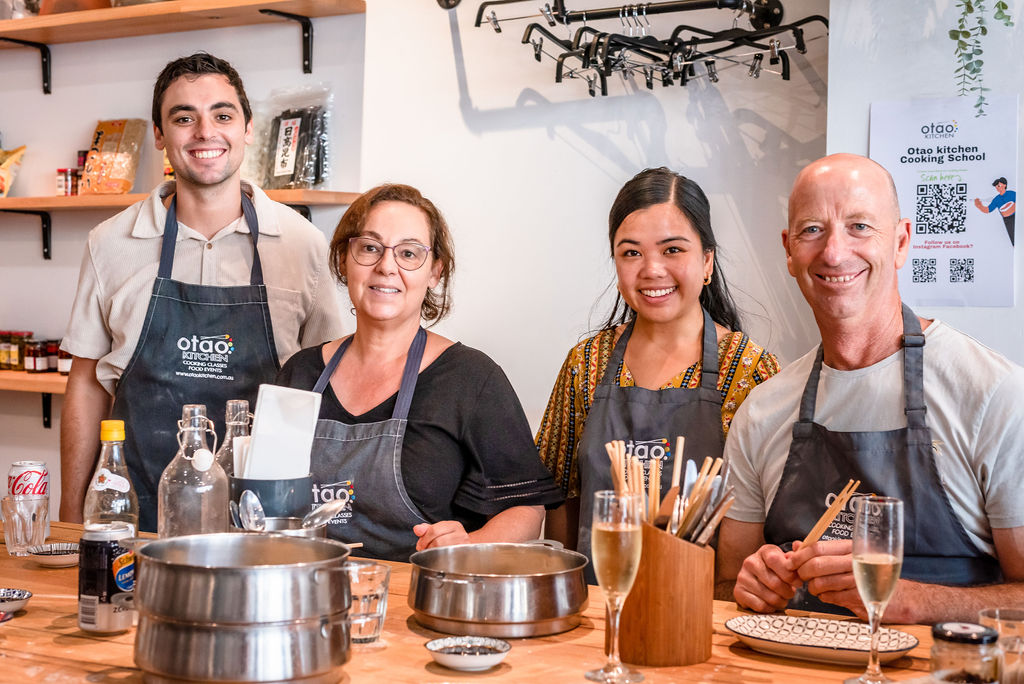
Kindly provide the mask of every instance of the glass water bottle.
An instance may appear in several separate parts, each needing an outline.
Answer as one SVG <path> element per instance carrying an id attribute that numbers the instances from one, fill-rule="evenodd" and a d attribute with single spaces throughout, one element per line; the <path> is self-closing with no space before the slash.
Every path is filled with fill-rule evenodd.
<path id="1" fill-rule="evenodd" d="M 212 433 L 215 447 L 216 439 L 212 421 L 207 418 L 205 405 L 193 404 L 184 406 L 177 436 L 180 449 L 161 475 L 158 490 L 158 536 L 162 538 L 193 534 L 226 532 L 228 528 L 228 479 L 208 445 L 206 434 Z"/>
<path id="2" fill-rule="evenodd" d="M 225 436 L 221 446 L 216 455 L 216 460 L 229 478 L 234 475 L 234 437 L 244 437 L 250 435 L 249 416 L 249 405 L 247 400 L 229 400 L 226 405 L 225 424 Z"/>
<path id="3" fill-rule="evenodd" d="M 138 531 L 139 507 L 136 491 L 129 476 L 124 454 L 125 426 L 122 420 L 103 420 L 100 429 L 101 450 L 98 462 L 85 497 L 83 513 L 83 521 L 86 529 L 98 524 L 117 522 L 123 522 L 129 525 L 133 537 Z"/>

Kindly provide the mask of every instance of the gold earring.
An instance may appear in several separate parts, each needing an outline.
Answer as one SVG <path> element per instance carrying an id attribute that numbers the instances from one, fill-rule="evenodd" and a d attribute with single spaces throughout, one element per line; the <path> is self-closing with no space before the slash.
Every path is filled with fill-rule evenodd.
<path id="1" fill-rule="evenodd" d="M 712 278 L 711 274 L 708 274 L 705 278 L 703 282 L 704 285 L 706 286 L 710 284 Z"/>

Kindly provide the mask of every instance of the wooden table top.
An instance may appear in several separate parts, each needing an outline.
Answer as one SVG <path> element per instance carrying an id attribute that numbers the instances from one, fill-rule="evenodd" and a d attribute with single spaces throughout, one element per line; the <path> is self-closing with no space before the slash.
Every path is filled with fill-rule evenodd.
<path id="1" fill-rule="evenodd" d="M 34 594 L 25 609 L 0 626 L 0 677 L 3 681 L 90 682 L 142 682 L 142 675 L 133 662 L 134 630 L 116 636 L 95 636 L 77 628 L 77 568 L 53 569 L 40 567 L 28 558 L 9 557 L 4 546 L 0 551 L 0 586 L 28 589 Z M 436 665 L 422 644 L 441 635 L 417 625 L 407 604 L 410 565 L 393 563 L 388 612 L 380 644 L 353 648 L 351 660 L 343 667 L 346 682 L 421 682 L 426 683 L 483 681 L 520 682 L 583 682 L 583 672 L 604 664 L 604 602 L 599 588 L 592 588 L 589 607 L 580 626 L 568 632 L 546 637 L 510 640 L 513 649 L 501 665 L 484 673 L 460 673 Z M 782 683 L 787 684 L 838 682 L 860 673 L 864 668 L 807 662 L 760 654 L 744 646 L 724 626 L 724 621 L 740 613 L 733 603 L 715 601 L 712 657 L 707 662 L 689 667 L 640 668 L 649 683 L 678 682 Z M 922 642 L 908 655 L 882 668 L 894 680 L 916 679 L 927 674 L 931 630 L 922 626 L 901 627 L 914 635 Z M 55 522 L 51 524 L 51 541 L 77 541 L 82 531 L 79 525 Z"/>

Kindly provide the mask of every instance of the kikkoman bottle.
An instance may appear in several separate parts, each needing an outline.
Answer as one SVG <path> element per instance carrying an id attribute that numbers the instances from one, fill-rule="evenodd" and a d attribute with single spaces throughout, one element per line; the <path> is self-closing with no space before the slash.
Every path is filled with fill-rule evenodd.
<path id="1" fill-rule="evenodd" d="M 101 450 L 97 466 L 85 497 L 83 516 L 84 527 L 88 530 L 96 526 L 116 522 L 123 522 L 130 527 L 132 537 L 138 531 L 139 506 L 136 491 L 131 482 L 125 461 L 124 450 L 125 430 L 123 420 L 103 420 L 100 429 Z"/>
<path id="2" fill-rule="evenodd" d="M 212 421 L 207 418 L 205 405 L 193 404 L 183 406 L 182 419 L 178 424 L 177 438 L 179 447 L 176 455 L 163 472 L 158 487 L 158 536 L 162 538 L 193 534 L 226 532 L 228 528 L 228 479 L 209 447 L 205 436 L 212 433 L 215 447 L 216 439 Z"/>
<path id="3" fill-rule="evenodd" d="M 217 462 L 223 469 L 229 478 L 234 474 L 234 437 L 244 437 L 250 435 L 249 420 L 249 405 L 247 400 L 229 400 L 226 405 L 225 426 L 225 436 L 221 446 L 216 455 Z"/>

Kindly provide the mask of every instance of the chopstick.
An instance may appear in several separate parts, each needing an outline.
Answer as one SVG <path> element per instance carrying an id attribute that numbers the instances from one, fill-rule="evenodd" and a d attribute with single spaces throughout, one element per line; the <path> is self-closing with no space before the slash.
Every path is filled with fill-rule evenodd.
<path id="1" fill-rule="evenodd" d="M 838 514 L 845 506 L 849 499 L 859 486 L 861 481 L 859 479 L 855 482 L 851 479 L 835 499 L 832 504 L 819 519 L 815 525 L 802 542 L 805 545 L 816 543 Z"/>
<path id="2" fill-rule="evenodd" d="M 624 464 L 622 461 L 617 442 L 613 441 L 604 444 L 610 459 L 611 474 L 613 482 L 613 487 L 617 495 L 621 496 L 627 492 L 626 483 L 624 477 Z"/>

